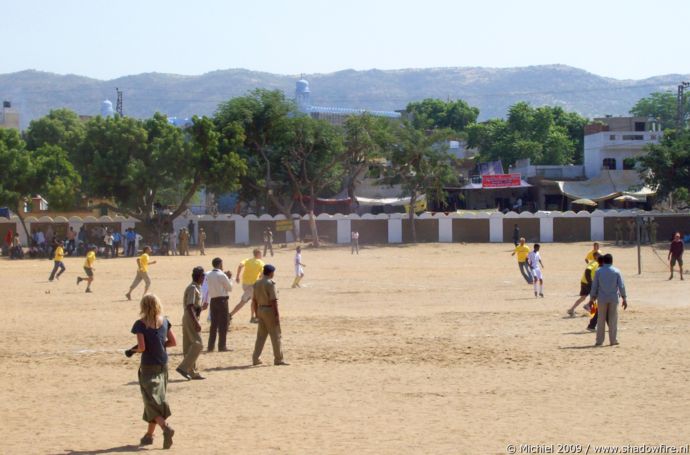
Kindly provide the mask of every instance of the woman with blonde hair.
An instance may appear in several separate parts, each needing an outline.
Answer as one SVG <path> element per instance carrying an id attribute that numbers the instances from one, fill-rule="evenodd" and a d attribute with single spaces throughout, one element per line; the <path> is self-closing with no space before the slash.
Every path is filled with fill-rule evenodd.
<path id="1" fill-rule="evenodd" d="M 176 340 L 169 321 L 162 314 L 162 307 L 159 298 L 151 293 L 143 296 L 140 303 L 140 319 L 135 322 L 131 331 L 137 338 L 137 346 L 135 351 L 142 353 L 138 376 L 140 388 L 144 404 L 143 418 L 148 424 L 147 432 L 140 440 L 140 445 L 149 445 L 153 443 L 153 435 L 157 424 L 163 431 L 164 436 L 163 449 L 169 449 L 173 441 L 174 430 L 167 424 L 166 420 L 171 414 L 166 395 L 168 376 L 168 371 L 167 367 L 168 359 L 166 348 L 176 346 Z"/>

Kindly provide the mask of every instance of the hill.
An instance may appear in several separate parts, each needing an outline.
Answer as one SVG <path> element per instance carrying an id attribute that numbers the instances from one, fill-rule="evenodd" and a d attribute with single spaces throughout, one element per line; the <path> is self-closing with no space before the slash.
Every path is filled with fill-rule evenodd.
<path id="1" fill-rule="evenodd" d="M 480 109 L 480 119 L 505 116 L 507 107 L 519 101 L 527 101 L 534 105 L 557 105 L 589 117 L 611 114 L 626 114 L 636 101 L 654 91 L 675 90 L 678 82 L 689 79 L 690 75 L 665 75 L 639 80 L 620 80 L 602 77 L 579 69 L 563 65 L 546 65 L 515 68 L 494 68 L 472 67 L 358 71 L 346 70 L 333 73 L 303 75 L 310 83 L 313 105 L 390 110 L 404 109 L 408 102 L 426 98 L 463 99 Z M 11 101 L 20 112 L 22 126 L 26 127 L 30 120 L 45 115 L 51 109 L 66 107 L 82 115 L 97 115 L 104 98 L 115 102 L 115 87 L 124 91 L 124 115 L 147 118 L 157 111 L 178 117 L 188 117 L 195 114 L 212 114 L 220 103 L 256 88 L 281 89 L 292 99 L 297 75 L 280 75 L 240 69 L 218 70 L 197 76 L 151 73 L 128 76 L 106 81 L 74 75 L 61 75 L 30 70 L 0 75 L 0 99 Z"/>

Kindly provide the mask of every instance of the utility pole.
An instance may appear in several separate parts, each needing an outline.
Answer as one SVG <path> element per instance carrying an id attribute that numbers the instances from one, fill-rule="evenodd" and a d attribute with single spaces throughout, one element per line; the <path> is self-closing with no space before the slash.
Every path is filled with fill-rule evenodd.
<path id="1" fill-rule="evenodd" d="M 123 91 L 119 90 L 119 88 L 116 88 L 117 97 L 116 106 L 116 113 L 121 117 L 123 117 Z"/>
<path id="2" fill-rule="evenodd" d="M 677 122 L 676 126 L 678 130 L 684 129 L 685 124 L 685 101 L 684 92 L 685 88 L 690 87 L 690 82 L 683 81 L 678 85 L 677 100 Z"/>

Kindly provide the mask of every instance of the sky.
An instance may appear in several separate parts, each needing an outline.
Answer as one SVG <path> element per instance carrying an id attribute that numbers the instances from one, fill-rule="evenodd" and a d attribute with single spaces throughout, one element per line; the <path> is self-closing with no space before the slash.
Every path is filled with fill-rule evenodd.
<path id="1" fill-rule="evenodd" d="M 502 68 L 548 64 L 566 64 L 603 76 L 621 79 L 638 79 L 665 74 L 690 74 L 690 62 L 687 36 L 690 0 L 580 0 L 576 1 L 550 0 L 445 0 L 187 0 L 87 0 L 0 0 L 0 20 L 3 42 L 0 48 L 0 74 L 32 69 L 63 74 L 75 74 L 106 80 L 128 75 L 153 72 L 197 75 L 216 70 L 239 68 L 289 75 L 327 73 L 349 69 L 359 70 L 481 66 Z"/>

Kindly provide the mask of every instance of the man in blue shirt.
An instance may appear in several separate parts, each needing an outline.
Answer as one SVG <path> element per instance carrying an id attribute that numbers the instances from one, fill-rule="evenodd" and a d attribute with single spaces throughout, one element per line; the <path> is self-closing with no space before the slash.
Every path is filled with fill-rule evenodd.
<path id="1" fill-rule="evenodd" d="M 609 328 L 609 341 L 612 346 L 620 344 L 617 340 L 618 299 L 619 293 L 621 297 L 623 309 L 627 309 L 626 292 L 624 282 L 619 270 L 612 266 L 613 260 L 611 253 L 603 255 L 603 264 L 596 272 L 592 284 L 592 289 L 590 294 L 591 304 L 594 300 L 598 300 L 598 315 L 596 341 L 596 346 L 601 346 L 605 339 L 606 324 L 608 324 Z"/>

